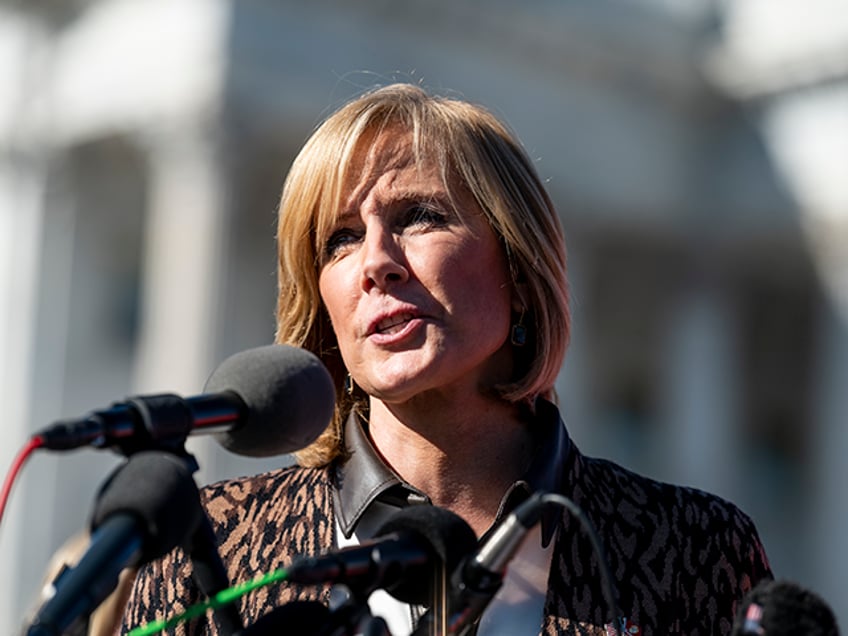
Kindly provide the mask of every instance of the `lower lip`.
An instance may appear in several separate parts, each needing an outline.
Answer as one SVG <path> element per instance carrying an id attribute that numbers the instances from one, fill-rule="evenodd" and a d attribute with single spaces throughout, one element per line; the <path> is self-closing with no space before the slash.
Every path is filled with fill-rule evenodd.
<path id="1" fill-rule="evenodd" d="M 389 333 L 377 332 L 373 333 L 369 338 L 370 341 L 381 346 L 393 345 L 401 343 L 413 336 L 422 326 L 424 322 L 422 318 L 414 318 L 404 323 L 400 330 Z"/>

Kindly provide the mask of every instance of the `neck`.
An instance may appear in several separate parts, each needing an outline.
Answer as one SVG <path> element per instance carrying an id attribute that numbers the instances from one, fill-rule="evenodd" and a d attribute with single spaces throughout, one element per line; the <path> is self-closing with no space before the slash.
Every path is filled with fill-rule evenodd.
<path id="1" fill-rule="evenodd" d="M 522 421 L 515 406 L 502 401 L 480 397 L 457 407 L 431 399 L 421 409 L 414 404 L 391 405 L 372 399 L 369 423 L 370 437 L 381 455 L 403 479 L 428 495 L 434 504 L 452 511 L 464 518 L 479 536 L 489 528 L 494 520 L 501 500 L 508 487 L 524 474 L 533 452 L 532 440 L 526 423 Z"/>

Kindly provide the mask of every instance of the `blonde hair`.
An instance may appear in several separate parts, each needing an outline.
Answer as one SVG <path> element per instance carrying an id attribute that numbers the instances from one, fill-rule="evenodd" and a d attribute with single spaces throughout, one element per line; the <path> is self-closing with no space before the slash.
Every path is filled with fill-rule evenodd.
<path id="1" fill-rule="evenodd" d="M 569 339 L 570 321 L 564 238 L 558 215 L 532 164 L 515 136 L 486 109 L 460 100 L 431 95 L 416 85 L 394 84 L 364 94 L 343 106 L 320 125 L 295 158 L 284 184 L 278 215 L 278 293 L 276 341 L 309 349 L 324 362 L 334 380 L 339 400 L 332 423 L 316 442 L 295 454 L 300 465 L 325 465 L 341 453 L 341 425 L 357 402 L 343 389 L 347 373 L 319 294 L 318 281 L 321 247 L 337 217 L 357 151 L 388 127 L 411 132 L 416 161 L 442 167 L 442 177 L 448 192 L 451 175 L 472 194 L 504 247 L 513 282 L 526 307 L 521 319 L 529 332 L 528 344 L 516 350 L 517 373 L 512 382 L 497 388 L 505 401 L 531 403 L 539 396 L 554 399 L 554 382 L 561 367 Z"/>

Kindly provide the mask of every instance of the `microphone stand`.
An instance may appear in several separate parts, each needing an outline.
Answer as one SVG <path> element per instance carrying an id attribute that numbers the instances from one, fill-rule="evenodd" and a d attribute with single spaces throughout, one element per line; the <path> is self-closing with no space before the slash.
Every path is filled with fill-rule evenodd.
<path id="1" fill-rule="evenodd" d="M 200 518 L 205 516 L 202 510 L 196 485 L 183 460 L 161 452 L 135 454 L 114 472 L 99 489 L 91 518 L 91 538 L 88 548 L 75 566 L 65 569 L 53 582 L 53 592 L 38 609 L 27 631 L 30 636 L 59 636 L 78 623 L 85 625 L 95 609 L 115 592 L 122 570 L 152 561 L 187 541 L 187 537 L 196 532 Z M 151 478 L 149 483 L 139 486 L 139 479 Z"/>
<path id="2" fill-rule="evenodd" d="M 392 636 L 383 617 L 373 616 L 367 603 L 367 597 L 371 591 L 357 593 L 344 585 L 336 585 L 331 588 L 330 597 L 330 614 L 341 622 L 340 628 L 333 632 L 331 636 Z"/>
<path id="3" fill-rule="evenodd" d="M 57 636 L 70 627 L 72 622 L 87 621 L 96 607 L 112 593 L 117 585 L 120 570 L 141 556 L 141 543 L 135 539 L 136 525 L 130 516 L 125 515 L 119 518 L 109 520 L 101 527 L 109 529 L 108 541 L 100 540 L 100 532 L 92 535 L 93 541 L 89 551 L 77 566 L 65 569 L 53 582 L 54 586 L 60 583 L 70 589 L 77 587 L 81 590 L 76 598 L 63 598 L 60 603 L 51 598 L 44 603 L 27 631 L 28 636 Z M 215 535 L 208 516 L 201 509 L 198 523 L 193 533 L 181 543 L 192 562 L 192 574 L 199 591 L 209 597 L 230 587 L 225 567 L 217 549 Z M 226 604 L 215 609 L 214 618 L 221 636 L 235 636 L 243 627 L 243 622 L 235 604 Z M 180 441 L 157 445 L 156 450 L 165 451 L 181 460 L 190 474 L 196 472 L 199 467 L 195 457 L 187 452 Z M 96 591 L 76 582 L 84 582 L 109 569 L 115 570 L 110 573 L 108 584 L 102 581 Z M 145 449 L 139 448 L 126 453 L 129 463 L 136 453 Z M 100 489 L 97 501 L 109 484 L 108 480 Z M 193 479 L 186 477 L 194 489 Z"/>
<path id="4" fill-rule="evenodd" d="M 192 563 L 192 576 L 200 592 L 209 598 L 220 592 L 229 588 L 230 584 L 226 569 L 218 551 L 216 538 L 208 516 L 204 510 L 197 528 L 184 547 Z M 244 626 L 241 616 L 235 604 L 228 603 L 215 609 L 213 615 L 221 636 L 236 636 Z M 200 466 L 195 457 L 185 449 L 186 435 L 179 441 L 160 441 L 158 447 L 182 458 L 191 473 L 196 473 Z"/>
<path id="5" fill-rule="evenodd" d="M 198 472 L 199 466 L 196 457 L 186 450 L 185 444 L 190 428 L 186 425 L 184 409 L 173 395 L 155 396 L 157 420 L 161 429 L 169 431 L 170 435 L 153 436 L 140 442 L 131 438 L 124 440 L 118 445 L 121 452 L 128 457 L 141 450 L 153 448 L 171 453 L 182 459 L 191 473 Z M 230 584 L 226 570 L 217 548 L 216 538 L 210 521 L 204 510 L 196 531 L 183 547 L 192 561 L 192 577 L 201 593 L 210 598 L 219 592 L 229 588 Z M 213 615 L 221 636 L 234 636 L 245 626 L 235 604 L 229 603 L 215 609 Z M 145 430 L 154 430 L 154 421 L 148 401 L 135 400 L 134 404 L 138 407 Z"/>
<path id="6" fill-rule="evenodd" d="M 214 532 L 208 517 L 204 512 L 201 517 L 199 524 L 190 542 L 189 556 L 192 562 L 192 576 L 202 594 L 210 598 L 229 587 L 229 581 L 225 567 L 218 551 Z M 215 609 L 214 617 L 218 626 L 218 632 L 224 636 L 233 636 L 243 629 L 243 622 L 237 607 L 234 603 L 227 603 Z"/>

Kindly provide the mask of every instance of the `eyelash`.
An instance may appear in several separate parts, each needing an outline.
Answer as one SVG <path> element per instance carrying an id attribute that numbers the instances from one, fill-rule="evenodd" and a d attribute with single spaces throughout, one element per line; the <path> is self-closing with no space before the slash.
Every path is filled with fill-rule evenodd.
<path id="1" fill-rule="evenodd" d="M 414 204 L 407 209 L 400 215 L 399 226 L 400 231 L 413 226 L 436 227 L 443 227 L 447 222 L 447 214 L 429 205 L 423 204 Z M 358 240 L 361 236 L 361 231 L 353 227 L 343 227 L 332 232 L 326 242 L 323 251 L 325 258 L 331 258 L 351 240 Z"/>
<path id="2" fill-rule="evenodd" d="M 405 217 L 407 226 L 422 223 L 435 226 L 442 226 L 446 221 L 446 215 L 437 209 L 428 205 L 418 204 L 410 208 L 406 213 Z"/>
<path id="3" fill-rule="evenodd" d="M 347 239 L 356 239 L 356 234 L 350 229 L 342 229 L 332 232 L 326 242 L 323 251 L 325 258 L 331 258 L 347 243 Z"/>

